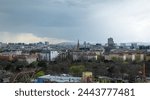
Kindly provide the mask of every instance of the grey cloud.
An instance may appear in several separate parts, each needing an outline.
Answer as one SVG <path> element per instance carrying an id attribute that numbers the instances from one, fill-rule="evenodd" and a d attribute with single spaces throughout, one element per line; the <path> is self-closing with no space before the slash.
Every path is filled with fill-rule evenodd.
<path id="1" fill-rule="evenodd" d="M 134 35 L 139 34 L 143 32 L 147 33 L 149 32 L 148 28 L 150 25 L 145 22 L 149 22 L 150 13 L 148 13 L 150 9 L 148 5 L 150 2 L 146 0 L 140 1 L 142 0 L 0 0 L 0 32 L 8 32 L 13 34 L 26 33 L 34 33 L 34 35 L 42 37 L 48 37 L 61 38 L 69 40 L 78 40 L 76 39 L 98 42 L 106 42 L 106 39 L 111 36 L 114 37 L 117 42 L 124 41 L 133 41 Z M 142 28 L 141 30 L 135 29 L 138 28 Z M 138 37 L 139 40 L 142 39 Z"/>

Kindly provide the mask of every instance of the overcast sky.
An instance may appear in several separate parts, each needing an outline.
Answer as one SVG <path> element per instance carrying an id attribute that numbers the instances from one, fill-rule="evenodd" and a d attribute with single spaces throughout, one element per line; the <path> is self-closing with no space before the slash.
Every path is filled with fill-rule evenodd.
<path id="1" fill-rule="evenodd" d="M 27 42 L 50 41 L 50 43 L 56 43 L 70 41 L 77 41 L 78 39 L 81 41 L 86 41 L 96 43 L 103 43 L 107 42 L 107 38 L 113 37 L 115 42 L 150 42 L 150 0 L 0 0 L 0 42 Z"/>

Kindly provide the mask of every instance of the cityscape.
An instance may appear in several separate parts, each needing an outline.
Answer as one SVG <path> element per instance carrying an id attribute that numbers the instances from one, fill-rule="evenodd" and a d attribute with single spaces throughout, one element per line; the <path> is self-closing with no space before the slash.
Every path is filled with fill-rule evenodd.
<path id="1" fill-rule="evenodd" d="M 150 23 L 150 0 L 0 0 L 0 83 L 149 83 L 150 81 L 150 29 L 149 31 Z"/>
<path id="2" fill-rule="evenodd" d="M 99 43 L 93 44 L 85 42 L 81 43 L 78 39 L 77 43 L 69 43 L 53 44 L 49 44 L 49 42 L 43 42 L 24 44 L 26 43 L 0 43 L 0 82 L 9 83 L 21 83 L 19 82 L 26 83 L 144 83 L 150 81 L 150 66 L 149 68 L 150 62 L 150 45 L 138 45 L 138 43 L 122 43 L 118 44 L 110 37 L 104 45 Z"/>

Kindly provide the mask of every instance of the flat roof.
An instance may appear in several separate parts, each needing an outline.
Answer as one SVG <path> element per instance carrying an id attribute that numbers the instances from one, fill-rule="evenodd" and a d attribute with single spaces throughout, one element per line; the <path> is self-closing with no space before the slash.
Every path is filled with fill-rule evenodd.
<path id="1" fill-rule="evenodd" d="M 62 83 L 67 82 L 80 82 L 81 81 L 81 77 L 65 76 L 57 76 L 49 75 L 45 75 L 38 78 L 39 79 L 46 79 L 53 82 L 58 82 Z"/>

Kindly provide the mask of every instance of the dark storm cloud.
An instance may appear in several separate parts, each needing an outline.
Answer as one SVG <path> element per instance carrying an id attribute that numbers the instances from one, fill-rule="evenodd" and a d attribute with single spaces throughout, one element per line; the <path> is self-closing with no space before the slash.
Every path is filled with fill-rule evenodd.
<path id="1" fill-rule="evenodd" d="M 70 34 L 72 34 L 67 32 L 69 29 L 71 32 L 73 26 L 74 28 L 78 27 L 84 23 L 86 22 L 86 16 L 87 12 L 85 9 L 81 8 L 82 9 L 74 7 L 76 5 L 75 3 L 71 3 L 71 1 L 55 0 L 1 0 L 0 3 L 3 6 L 0 6 L 0 15 L 1 13 L 0 20 L 1 24 L 0 25 L 1 26 L 0 29 L 1 31 L 20 32 L 31 32 L 39 34 L 39 35 L 43 33 L 47 34 L 49 36 L 57 34 L 60 38 L 62 34 L 62 36 L 65 37 L 65 35 Z"/>
<path id="2" fill-rule="evenodd" d="M 150 32 L 148 28 L 150 26 L 148 23 L 150 22 L 149 18 L 150 18 L 149 10 L 150 10 L 149 4 L 150 2 L 147 0 L 90 0 L 0 0 L 0 32 L 6 32 L 16 35 L 22 33 L 31 33 L 39 37 L 47 37 L 51 38 L 51 37 L 63 39 L 68 40 L 75 40 L 79 39 L 84 41 L 84 40 L 96 42 L 106 42 L 107 37 L 114 37 L 117 42 L 126 41 L 130 41 L 147 40 L 148 34 Z"/>

